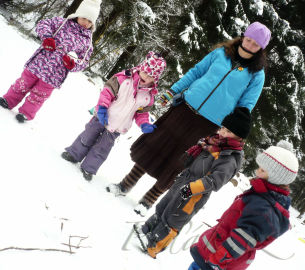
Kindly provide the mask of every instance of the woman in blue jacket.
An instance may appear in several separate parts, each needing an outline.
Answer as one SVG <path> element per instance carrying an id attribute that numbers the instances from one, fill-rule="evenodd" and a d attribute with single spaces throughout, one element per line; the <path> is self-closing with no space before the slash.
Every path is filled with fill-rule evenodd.
<path id="1" fill-rule="evenodd" d="M 173 106 L 162 116 L 155 123 L 157 127 L 153 134 L 144 134 L 135 141 L 131 147 L 131 158 L 136 163 L 129 174 L 118 184 L 112 184 L 106 189 L 118 195 L 125 195 L 137 182 L 144 172 L 157 179 L 156 184 L 143 196 L 135 210 L 139 214 L 144 214 L 146 209 L 149 209 L 159 196 L 171 186 L 175 177 L 183 168 L 180 158 L 186 149 L 197 142 L 199 138 L 214 134 L 220 126 L 224 117 L 232 112 L 235 107 L 247 107 L 251 112 L 261 93 L 264 83 L 265 76 L 264 69 L 266 65 L 266 58 L 265 49 L 269 42 L 271 35 L 270 30 L 264 25 L 258 22 L 254 22 L 248 26 L 243 36 L 218 44 L 214 50 L 207 55 L 191 69 L 161 97 L 164 105 L 173 98 L 173 105 L 178 102 L 176 98 L 182 96 L 182 101 L 178 106 Z"/>

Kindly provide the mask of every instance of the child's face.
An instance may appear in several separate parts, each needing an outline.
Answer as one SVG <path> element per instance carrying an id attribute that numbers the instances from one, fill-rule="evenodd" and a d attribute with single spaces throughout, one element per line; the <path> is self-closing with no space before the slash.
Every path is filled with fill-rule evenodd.
<path id="1" fill-rule="evenodd" d="M 89 20 L 85 18 L 79 17 L 77 19 L 78 24 L 80 24 L 83 28 L 88 29 L 92 27 L 93 25 L 93 23 Z"/>
<path id="2" fill-rule="evenodd" d="M 267 171 L 266 171 L 260 167 L 255 171 L 256 177 L 267 180 L 268 179 L 268 175 Z"/>
<path id="3" fill-rule="evenodd" d="M 139 85 L 142 86 L 146 86 L 144 87 L 151 86 L 154 84 L 154 79 L 150 76 L 145 73 L 146 72 L 140 71 L 139 75 L 140 77 Z"/>
<path id="4" fill-rule="evenodd" d="M 232 132 L 228 129 L 224 127 L 221 127 L 218 132 L 218 133 L 221 139 L 222 138 L 227 138 L 240 139 L 240 137 L 239 137 Z"/>

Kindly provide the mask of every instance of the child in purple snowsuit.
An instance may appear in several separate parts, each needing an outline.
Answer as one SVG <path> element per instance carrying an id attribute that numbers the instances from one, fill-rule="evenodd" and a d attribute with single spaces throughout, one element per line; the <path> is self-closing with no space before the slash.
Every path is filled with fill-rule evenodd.
<path id="1" fill-rule="evenodd" d="M 24 70 L 20 78 L 13 84 L 5 95 L 0 100 L 0 106 L 11 110 L 21 102 L 28 93 L 24 103 L 19 109 L 19 113 L 15 116 L 20 123 L 26 120 L 32 120 L 45 101 L 48 99 L 55 88 L 60 88 L 67 76 L 69 72 L 76 72 L 84 70 L 87 65 L 93 50 L 92 45 L 92 33 L 95 28 L 95 22 L 99 14 L 100 0 L 84 0 L 74 14 L 69 15 L 67 19 L 56 17 L 40 21 L 37 25 L 36 30 L 39 37 L 42 41 L 42 44 L 27 62 Z"/>
<path id="2" fill-rule="evenodd" d="M 166 66 L 165 60 L 158 54 L 153 52 L 149 52 L 144 61 L 138 66 L 128 70 L 125 70 L 112 76 L 105 84 L 100 96 L 98 103 L 95 109 L 97 113 L 86 125 L 85 130 L 79 135 L 71 146 L 66 148 L 66 152 L 61 153 L 63 158 L 73 163 L 82 162 L 81 166 L 81 170 L 85 179 L 89 181 L 92 179 L 92 175 L 96 174 L 99 168 L 106 159 L 110 151 L 114 144 L 115 139 L 121 134 L 126 133 L 130 128 L 134 118 L 137 125 L 141 128 L 143 133 L 150 133 L 154 131 L 155 126 L 149 123 L 149 112 L 154 103 L 154 96 L 158 93 L 157 86 L 160 77 Z"/>

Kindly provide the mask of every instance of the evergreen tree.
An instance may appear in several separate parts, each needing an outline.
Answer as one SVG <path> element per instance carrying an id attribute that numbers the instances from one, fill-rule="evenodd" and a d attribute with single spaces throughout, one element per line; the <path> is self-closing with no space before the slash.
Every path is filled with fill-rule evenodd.
<path id="1" fill-rule="evenodd" d="M 64 16 L 65 18 L 69 15 L 75 13 L 77 9 L 80 5 L 83 0 L 73 0 L 73 1 L 70 6 L 69 6 L 65 12 Z"/>
<path id="2" fill-rule="evenodd" d="M 304 106 L 305 94 L 305 67 L 304 63 L 305 41 L 305 22 L 304 16 L 305 0 L 270 0 L 266 1 L 254 0 L 141 0 L 103 0 L 101 6 L 101 12 L 96 24 L 96 31 L 93 36 L 94 50 L 87 73 L 90 77 L 100 76 L 104 79 L 123 69 L 135 66 L 146 54 L 150 50 L 161 52 L 167 59 L 167 68 L 159 84 L 160 95 L 212 50 L 215 44 L 242 34 L 251 22 L 259 21 L 265 24 L 272 31 L 272 40 L 267 48 L 268 60 L 265 84 L 260 98 L 252 113 L 253 121 L 253 127 L 245 148 L 246 159 L 243 168 L 244 173 L 251 175 L 256 166 L 255 157 L 259 151 L 277 143 L 280 139 L 286 139 L 293 143 L 300 162 L 300 171 L 297 179 L 292 187 L 293 204 L 300 212 L 304 212 L 305 198 L 305 142 L 304 138 L 305 122 Z M 33 29 L 38 20 L 55 16 L 65 16 L 75 10 L 81 1 L 75 0 L 66 1 L 56 0 L 32 1 L 15 0 L 9 1 L 0 2 L 0 7 L 5 9 L 10 13 L 10 17 L 16 22 L 23 31 L 34 33 Z M 154 113 L 158 118 L 166 109 L 156 103 Z"/>

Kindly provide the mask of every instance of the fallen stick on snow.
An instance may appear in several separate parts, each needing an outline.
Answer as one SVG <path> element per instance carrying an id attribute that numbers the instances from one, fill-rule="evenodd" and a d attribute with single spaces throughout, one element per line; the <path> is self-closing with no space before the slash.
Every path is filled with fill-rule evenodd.
<path id="1" fill-rule="evenodd" d="M 13 247 L 8 247 L 6 248 L 0 249 L 0 253 L 2 251 L 11 250 L 15 250 L 32 251 L 47 251 L 58 252 L 62 252 L 72 254 L 76 253 L 72 251 L 63 250 L 59 249 L 55 249 L 49 248 L 50 249 L 36 248 L 29 248 Z"/>
<path id="2" fill-rule="evenodd" d="M 263 251 L 269 255 L 270 256 L 275 258 L 279 260 L 287 260 L 292 258 L 295 254 L 296 253 L 292 253 L 290 256 L 283 258 L 285 257 L 278 256 L 269 251 L 265 249 L 262 249 L 262 251 Z"/>

